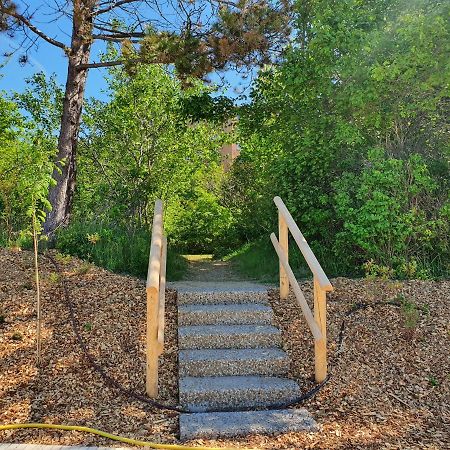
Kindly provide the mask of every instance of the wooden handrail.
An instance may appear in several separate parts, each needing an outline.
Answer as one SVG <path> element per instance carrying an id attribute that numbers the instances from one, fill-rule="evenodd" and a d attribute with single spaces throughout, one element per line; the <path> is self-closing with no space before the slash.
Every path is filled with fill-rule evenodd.
<path id="1" fill-rule="evenodd" d="M 326 320 L 326 296 L 327 292 L 332 291 L 333 287 L 318 261 L 281 198 L 276 195 L 274 202 L 278 208 L 279 222 L 279 242 L 273 232 L 270 237 L 278 256 L 280 265 L 280 299 L 287 299 L 289 292 L 289 285 L 291 285 L 296 298 L 314 337 L 315 341 L 315 380 L 320 383 L 325 380 L 327 376 Z M 314 318 L 291 268 L 289 264 L 288 251 L 288 241 L 289 231 L 290 231 L 314 276 Z"/>
<path id="2" fill-rule="evenodd" d="M 161 252 L 163 237 L 163 205 L 161 200 L 156 200 L 155 204 L 152 228 L 151 243 L 149 259 L 149 263 L 147 277 L 147 289 L 152 288 L 159 289 L 161 256 Z"/>
<path id="3" fill-rule="evenodd" d="M 165 303 L 166 268 L 167 248 L 167 240 L 164 235 L 163 222 L 163 204 L 161 200 L 156 200 L 154 209 L 148 271 L 147 276 L 146 288 L 147 298 L 147 319 L 146 342 L 146 392 L 151 397 L 158 397 L 158 357 L 162 353 L 164 344 L 164 325 Z"/>
<path id="4" fill-rule="evenodd" d="M 271 233 L 270 237 L 275 249 L 292 286 L 296 298 L 308 324 L 315 339 L 318 340 L 322 339 L 323 337 L 319 327 L 314 319 L 313 315 L 301 290 L 293 272 L 290 266 L 286 255 L 280 245 L 274 233 Z"/>
<path id="5" fill-rule="evenodd" d="M 160 285 L 159 300 L 158 323 L 158 342 L 161 348 L 161 354 L 164 346 L 165 313 L 165 298 L 166 276 L 167 248 L 167 239 L 164 235 L 161 256 L 161 264 Z"/>
<path id="6" fill-rule="evenodd" d="M 274 202 L 287 225 L 287 226 L 304 257 L 310 269 L 319 282 L 320 287 L 326 291 L 332 291 L 333 288 L 328 278 L 310 247 L 284 203 L 279 196 L 274 197 Z"/>

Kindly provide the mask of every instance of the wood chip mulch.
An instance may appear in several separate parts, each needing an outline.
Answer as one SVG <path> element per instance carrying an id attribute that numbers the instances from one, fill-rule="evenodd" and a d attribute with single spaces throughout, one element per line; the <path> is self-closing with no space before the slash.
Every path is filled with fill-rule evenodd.
<path id="1" fill-rule="evenodd" d="M 273 437 L 256 435 L 231 440 L 195 441 L 189 444 L 222 447 L 272 449 L 450 449 L 450 281 L 380 282 L 339 278 L 331 280 L 336 290 L 328 296 L 328 339 L 332 379 L 316 396 L 303 404 L 321 425 L 318 433 L 291 433 Z M 40 422 L 82 425 L 141 440 L 177 444 L 178 422 L 176 413 L 158 410 L 131 399 L 106 386 L 101 377 L 90 368 L 76 343 L 57 275 L 50 262 L 41 256 L 43 328 L 43 360 L 40 370 L 35 365 L 36 314 L 33 257 L 31 252 L 0 249 L 0 423 Z M 60 260 L 85 338 L 91 353 L 106 370 L 126 387 L 141 393 L 145 392 L 145 283 L 135 278 L 114 274 L 72 258 Z M 313 386 L 314 360 L 312 337 L 293 296 L 282 302 L 274 290 L 270 296 L 278 324 L 282 330 L 284 345 L 292 360 L 290 376 L 298 379 L 305 392 Z M 161 360 L 159 400 L 173 405 L 177 403 L 177 383 L 176 294 L 168 290 L 166 297 L 166 348 Z M 97 436 L 76 432 L 36 430 L 0 431 L 0 442 L 70 445 L 126 446 Z M 339 356 L 337 343 L 341 324 L 345 318 L 344 343 Z M 394 298 L 402 300 L 405 306 L 374 305 Z M 304 282 L 301 287 L 309 301 L 312 297 L 311 282 Z M 372 304 L 347 316 L 347 312 L 359 303 Z"/>

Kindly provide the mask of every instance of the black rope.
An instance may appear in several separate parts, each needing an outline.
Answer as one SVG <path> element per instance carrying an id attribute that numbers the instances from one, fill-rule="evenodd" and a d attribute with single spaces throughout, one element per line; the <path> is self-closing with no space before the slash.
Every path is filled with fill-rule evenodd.
<path id="1" fill-rule="evenodd" d="M 91 366 L 104 380 L 107 385 L 119 391 L 124 395 L 130 398 L 140 401 L 158 409 L 169 410 L 181 413 L 212 412 L 217 412 L 213 409 L 203 410 L 190 409 L 179 406 L 168 405 L 151 399 L 130 389 L 126 388 L 115 379 L 110 376 L 96 361 L 90 352 L 80 332 L 80 325 L 78 320 L 75 315 L 75 309 L 70 296 L 66 280 L 59 266 L 54 258 L 46 252 L 43 256 L 49 259 L 58 273 L 63 290 L 66 303 L 68 307 L 70 320 L 77 342 L 87 360 Z M 328 383 L 332 376 L 332 370 L 339 359 L 342 351 L 346 322 L 346 318 L 358 311 L 369 307 L 378 306 L 401 306 L 400 302 L 392 300 L 391 301 L 368 303 L 357 303 L 346 313 L 341 325 L 337 344 L 338 350 L 336 351 L 333 363 L 329 368 L 329 372 L 325 380 L 292 401 L 270 405 L 263 409 L 271 410 L 293 406 L 308 400 L 314 396 Z M 254 408 L 244 408 L 238 408 L 220 409 L 221 412 L 255 411 Z"/>

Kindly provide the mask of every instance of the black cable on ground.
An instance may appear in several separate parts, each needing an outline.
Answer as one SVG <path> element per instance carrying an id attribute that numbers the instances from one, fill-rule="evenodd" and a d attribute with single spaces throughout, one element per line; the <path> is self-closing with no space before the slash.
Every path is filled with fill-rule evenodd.
<path id="1" fill-rule="evenodd" d="M 92 368 L 103 378 L 107 385 L 119 391 L 126 396 L 133 399 L 138 400 L 158 409 L 170 410 L 178 412 L 189 412 L 189 411 L 179 406 L 174 406 L 165 404 L 158 402 L 124 387 L 118 381 L 107 374 L 105 370 L 97 363 L 89 351 L 85 342 L 80 332 L 79 322 L 75 315 L 74 305 L 71 300 L 65 277 L 55 259 L 47 253 L 43 255 L 49 259 L 55 268 L 59 275 L 64 294 L 65 300 L 69 310 L 69 314 L 72 327 L 74 333 L 78 344 Z"/>
<path id="2" fill-rule="evenodd" d="M 150 399 L 147 397 L 123 386 L 115 379 L 108 375 L 104 368 L 99 365 L 90 353 L 86 344 L 80 332 L 80 328 L 78 320 L 75 315 L 75 309 L 70 296 L 65 277 L 55 259 L 47 253 L 42 255 L 50 260 L 58 273 L 63 290 L 66 303 L 68 307 L 71 324 L 78 344 L 87 360 L 91 366 L 104 380 L 107 385 L 119 391 L 124 395 L 132 399 L 140 401 L 158 409 L 174 411 L 180 413 L 195 413 L 200 411 L 196 410 L 192 410 L 178 406 L 169 405 Z M 305 393 L 290 402 L 281 403 L 262 408 L 268 410 L 284 408 L 302 403 L 315 395 L 328 383 L 332 376 L 332 370 L 339 358 L 342 351 L 346 320 L 344 317 L 341 325 L 337 345 L 338 349 L 335 354 L 335 358 L 332 365 L 329 366 L 329 373 L 323 381 Z M 394 306 L 398 307 L 402 304 L 392 300 L 392 301 L 369 303 L 357 303 L 344 315 L 347 317 L 362 309 L 375 306 Z M 255 411 L 255 408 L 231 408 L 227 409 L 221 409 L 220 412 L 232 412 Z M 204 412 L 219 412 L 214 410 L 208 410 Z"/>

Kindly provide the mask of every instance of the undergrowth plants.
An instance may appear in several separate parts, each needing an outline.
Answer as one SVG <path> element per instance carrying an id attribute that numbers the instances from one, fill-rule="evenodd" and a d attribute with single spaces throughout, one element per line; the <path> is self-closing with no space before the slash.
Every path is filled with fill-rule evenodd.
<path id="1" fill-rule="evenodd" d="M 448 139 L 448 43 L 450 39 L 449 2 L 380 0 L 368 2 L 315 0 L 311 2 L 295 1 L 294 45 L 287 47 L 279 64 L 262 67 L 252 87 L 248 101 L 238 105 L 211 100 L 212 89 L 196 82 L 184 87 L 162 65 L 138 66 L 133 74 L 114 67 L 106 78 L 108 100 L 90 99 L 86 102 L 77 163 L 77 187 L 70 224 L 57 232 L 57 249 L 115 271 L 145 277 L 154 200 L 161 197 L 165 206 L 165 226 L 169 241 L 168 277 L 180 278 L 187 265 L 178 253 L 210 253 L 230 259 L 243 276 L 274 282 L 278 263 L 268 236 L 277 229 L 277 212 L 272 200 L 276 194 L 282 198 L 328 276 L 363 277 L 366 272 L 397 279 L 444 278 L 450 276 L 450 215 Z M 34 75 L 24 93 L 0 95 L 0 245 L 32 249 L 30 208 L 42 215 L 48 212 L 47 194 L 50 187 L 63 94 L 54 77 Z M 241 153 L 227 172 L 220 164 L 221 145 L 238 142 Z M 300 277 L 309 275 L 294 247 L 289 258 Z M 221 126 L 234 117 L 230 133 Z"/>
<path id="2" fill-rule="evenodd" d="M 151 235 L 146 229 L 127 230 L 116 225 L 101 223 L 76 221 L 66 228 L 59 231 L 56 243 L 57 249 L 62 253 L 76 256 L 86 261 L 78 269 L 78 274 L 85 275 L 92 267 L 93 263 L 119 273 L 125 273 L 145 278 L 147 274 Z M 187 270 L 187 263 L 184 258 L 169 245 L 167 259 L 167 280 L 179 280 Z"/>

